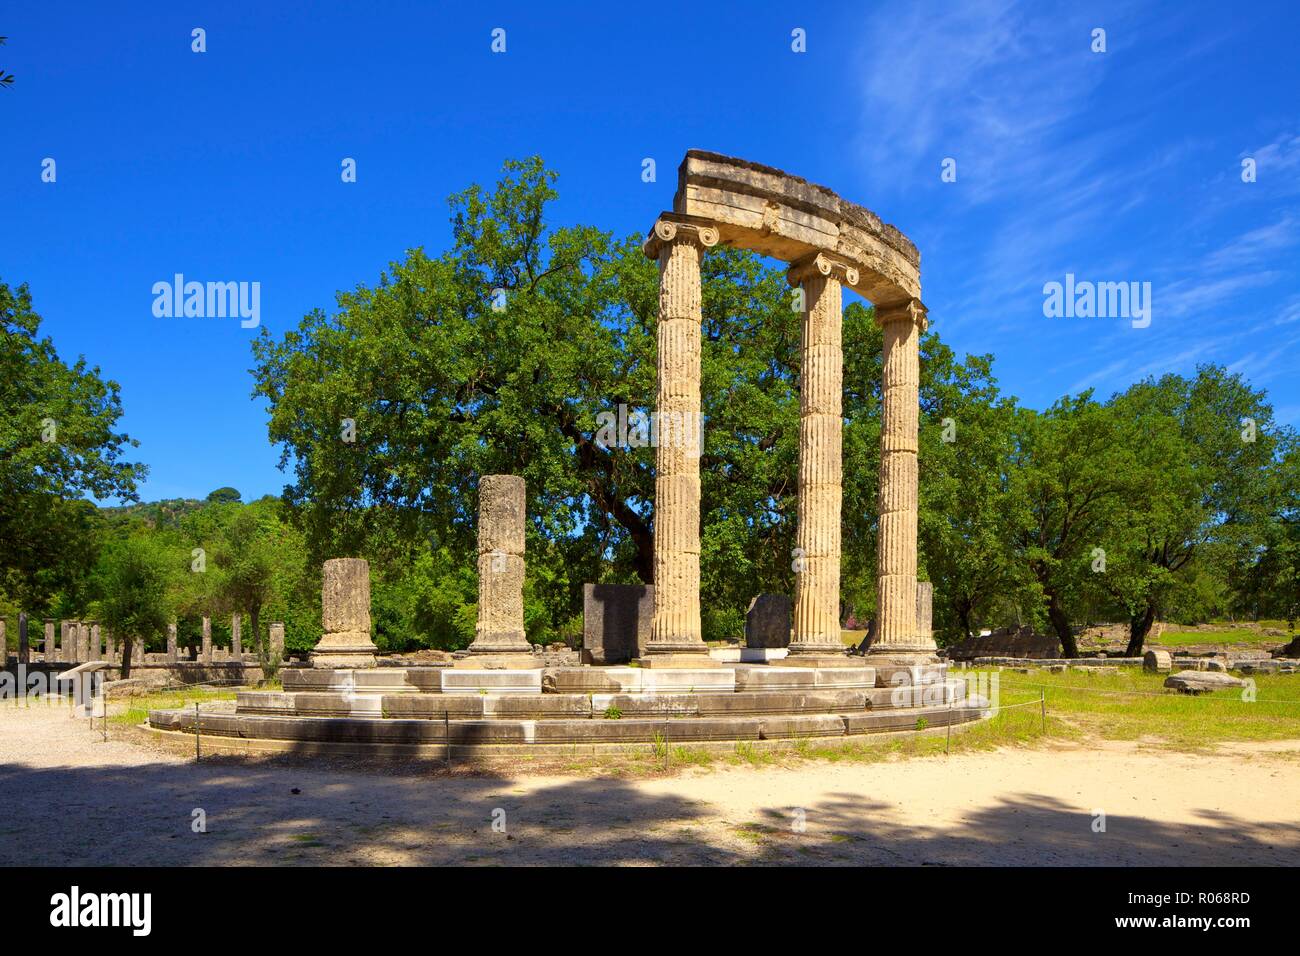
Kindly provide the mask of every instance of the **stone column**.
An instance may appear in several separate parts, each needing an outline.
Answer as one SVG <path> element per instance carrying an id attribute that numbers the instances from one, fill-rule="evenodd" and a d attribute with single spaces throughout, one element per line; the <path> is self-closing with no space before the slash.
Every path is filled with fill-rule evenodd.
<path id="1" fill-rule="evenodd" d="M 211 620 L 210 616 L 202 616 L 202 631 L 200 660 L 203 665 L 210 665 L 212 662 L 212 641 Z"/>
<path id="2" fill-rule="evenodd" d="M 90 654 L 91 650 L 90 629 L 87 623 L 83 621 L 77 621 L 76 626 L 78 645 L 78 661 L 83 662 L 91 660 Z"/>
<path id="3" fill-rule="evenodd" d="M 232 659 L 236 661 L 242 661 L 242 615 L 238 613 L 233 613 L 231 621 L 231 649 L 230 651 Z"/>
<path id="4" fill-rule="evenodd" d="M 58 651 L 55 633 L 55 626 L 53 620 L 45 620 L 44 625 L 44 637 L 43 646 L 45 661 L 49 663 L 58 661 Z"/>
<path id="5" fill-rule="evenodd" d="M 25 666 L 30 663 L 30 649 L 28 627 L 28 618 L 26 612 L 20 612 L 18 619 L 19 626 L 18 647 L 18 664 Z"/>
<path id="6" fill-rule="evenodd" d="M 370 586 L 368 562 L 363 559 L 344 558 L 327 560 L 323 567 L 322 610 L 323 635 L 311 656 L 312 666 L 318 668 L 369 668 L 375 666 L 376 647 L 370 637 Z"/>
<path id="7" fill-rule="evenodd" d="M 878 606 L 879 636 L 868 652 L 872 654 L 910 658 L 931 657 L 937 649 L 932 637 L 919 634 L 917 618 L 917 552 L 919 377 L 919 338 L 926 325 L 925 307 L 916 299 L 902 304 L 876 307 L 876 319 L 883 329 L 883 394 L 879 496 L 878 572 Z"/>
<path id="8" fill-rule="evenodd" d="M 75 630 L 72 626 L 72 621 L 62 620 L 59 623 L 59 635 L 60 657 L 62 662 L 76 663 L 76 647 Z"/>
<path id="9" fill-rule="evenodd" d="M 167 633 L 166 659 L 168 663 L 176 663 L 178 660 L 178 624 L 174 621 L 168 624 Z"/>
<path id="10" fill-rule="evenodd" d="M 7 625 L 4 619 L 0 617 L 0 668 L 7 666 L 8 651 L 7 650 Z"/>
<path id="11" fill-rule="evenodd" d="M 97 622 L 91 622 L 89 626 L 89 660 L 94 661 L 102 660 L 101 628 Z"/>
<path id="12" fill-rule="evenodd" d="M 917 634 L 923 640 L 933 640 L 932 624 L 933 610 L 933 583 L 928 581 L 917 581 Z"/>
<path id="13" fill-rule="evenodd" d="M 115 637 L 111 630 L 104 628 L 105 652 L 105 660 L 112 662 L 116 662 L 118 649 L 117 649 Z"/>
<path id="14" fill-rule="evenodd" d="M 268 635 L 270 656 L 272 661 L 284 661 L 285 635 L 284 624 L 279 622 L 269 624 Z"/>
<path id="15" fill-rule="evenodd" d="M 857 269 L 820 252 L 791 266 L 787 282 L 803 287 L 804 308 L 802 318 L 800 451 L 798 481 L 798 519 L 794 565 L 796 572 L 794 623 L 789 655 L 827 655 L 845 657 L 839 614 L 840 585 L 842 476 L 842 280 L 856 286 L 859 277 Z"/>
<path id="16" fill-rule="evenodd" d="M 658 433 L 654 513 L 654 567 L 655 609 L 650 635 L 642 650 L 642 662 L 650 666 L 709 666 L 708 649 L 702 639 L 700 613 L 700 488 L 699 459 L 702 442 L 700 383 L 702 311 L 700 269 L 703 252 L 720 241 L 715 225 L 665 213 L 656 223 L 642 250 L 647 257 L 658 261 L 660 281 L 659 294 L 656 425 Z M 674 440 L 689 434 L 700 436 L 693 442 Z"/>
<path id="17" fill-rule="evenodd" d="M 485 475 L 479 481 L 478 570 L 478 606 L 475 638 L 468 650 L 473 654 L 531 654 L 532 650 L 524 631 L 523 591 L 525 572 L 525 527 L 526 487 L 523 477 L 511 475 Z"/>

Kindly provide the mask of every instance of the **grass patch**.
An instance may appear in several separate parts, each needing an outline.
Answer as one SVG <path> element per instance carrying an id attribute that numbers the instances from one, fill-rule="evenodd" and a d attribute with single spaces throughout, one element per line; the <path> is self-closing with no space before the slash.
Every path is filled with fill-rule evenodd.
<path id="1" fill-rule="evenodd" d="M 1254 675 L 1255 701 L 1244 700 L 1241 690 L 1226 690 L 1192 697 L 1163 689 L 1164 675 L 1146 673 L 1135 668 L 1124 668 L 1112 675 L 1076 671 L 1054 674 L 1043 671 L 1025 675 L 1003 671 L 1000 681 L 1002 706 L 1032 701 L 1045 691 L 1049 726 L 1065 724 L 1073 735 L 1112 740 L 1154 739 L 1181 749 L 1199 749 L 1219 743 L 1238 741 L 1261 741 L 1294 738 L 1300 735 L 1300 681 L 1285 675 Z M 1034 707 L 1015 708 L 1032 713 L 1036 719 L 1040 718 Z M 1012 716 L 1013 710 L 1004 710 L 997 719 Z"/>
<path id="2" fill-rule="evenodd" d="M 234 700 L 236 696 L 234 689 L 188 688 L 162 692 L 128 699 L 126 708 L 120 712 L 109 716 L 109 722 L 119 724 L 137 725 L 146 722 L 150 710 L 165 710 L 192 707 L 195 702 L 202 703 L 221 700 Z"/>
<path id="3" fill-rule="evenodd" d="M 1285 639 L 1264 634 L 1254 628 L 1234 628 L 1214 631 L 1172 631 L 1162 633 L 1154 643 L 1158 646 L 1169 646 L 1174 647 L 1196 645 L 1227 644 L 1242 644 L 1249 645 L 1286 643 Z"/>

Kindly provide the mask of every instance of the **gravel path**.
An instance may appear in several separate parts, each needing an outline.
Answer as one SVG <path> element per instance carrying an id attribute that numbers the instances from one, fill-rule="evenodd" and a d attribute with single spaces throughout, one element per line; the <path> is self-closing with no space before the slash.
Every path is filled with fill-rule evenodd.
<path id="1" fill-rule="evenodd" d="M 703 769 L 650 778 L 503 774 L 423 774 L 224 758 L 201 762 L 153 747 L 135 730 L 119 729 L 109 741 L 61 708 L 0 705 L 0 864 L 210 865 L 511 863 L 530 864 L 786 863 L 1055 865 L 1300 864 L 1300 741 L 1228 748 L 1211 756 L 1172 753 L 1123 743 L 1084 748 L 1021 750 L 865 764 L 800 761 L 788 767 Z M 205 811 L 206 833 L 193 830 L 195 810 Z M 1105 833 L 1094 832 L 1095 810 L 1105 811 Z M 504 833 L 492 828 L 503 812 Z"/>

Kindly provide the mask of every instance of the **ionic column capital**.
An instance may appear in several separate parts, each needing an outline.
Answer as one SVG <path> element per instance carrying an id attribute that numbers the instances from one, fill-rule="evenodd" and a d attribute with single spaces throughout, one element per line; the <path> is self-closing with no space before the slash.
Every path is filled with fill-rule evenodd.
<path id="1" fill-rule="evenodd" d="M 787 273 L 787 280 L 790 286 L 797 287 L 808 278 L 815 276 L 834 276 L 849 286 L 856 286 L 860 277 L 857 267 L 845 261 L 822 252 L 818 252 L 792 263 Z"/>
<path id="2" fill-rule="evenodd" d="M 921 332 L 927 331 L 928 325 L 927 309 L 919 299 L 910 299 L 900 303 L 875 306 L 875 321 L 882 326 L 890 322 L 905 321 L 910 321 L 916 324 Z"/>
<path id="3" fill-rule="evenodd" d="M 643 245 L 643 253 L 651 260 L 657 259 L 662 246 L 678 242 L 691 242 L 703 249 L 717 245 L 721 237 L 715 224 L 695 217 L 688 217 L 664 212 L 655 223 Z"/>

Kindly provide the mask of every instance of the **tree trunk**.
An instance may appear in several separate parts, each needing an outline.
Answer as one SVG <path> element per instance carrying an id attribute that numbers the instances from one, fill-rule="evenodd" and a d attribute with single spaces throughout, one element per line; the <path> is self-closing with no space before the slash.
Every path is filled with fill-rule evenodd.
<path id="1" fill-rule="evenodd" d="M 1075 658 L 1079 656 L 1075 637 L 1070 627 L 1069 618 L 1059 604 L 1055 593 L 1049 595 L 1048 608 L 1048 617 L 1061 643 L 1063 656 L 1067 658 Z"/>
<path id="2" fill-rule="evenodd" d="M 961 601 L 954 601 L 954 608 L 962 630 L 964 638 L 970 638 L 974 636 L 971 620 L 971 607 L 967 602 Z"/>
<path id="3" fill-rule="evenodd" d="M 1149 601 L 1143 613 L 1137 616 L 1131 616 L 1130 623 L 1130 637 L 1126 652 L 1126 657 L 1137 657 L 1142 655 L 1145 641 L 1153 625 L 1156 615 L 1156 608 L 1154 602 Z"/>

